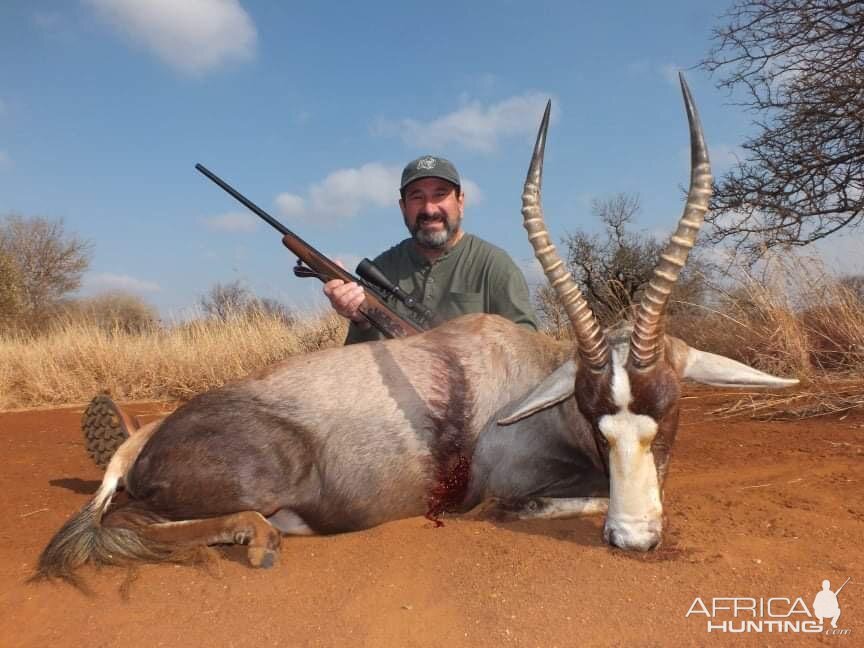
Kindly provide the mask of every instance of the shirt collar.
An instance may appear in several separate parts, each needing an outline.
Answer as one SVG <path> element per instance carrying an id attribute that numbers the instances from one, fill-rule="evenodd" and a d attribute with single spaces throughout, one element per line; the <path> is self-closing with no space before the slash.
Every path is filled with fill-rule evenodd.
<path id="1" fill-rule="evenodd" d="M 470 236 L 467 232 L 463 232 L 463 235 L 455 245 L 433 261 L 431 262 L 418 251 L 415 241 L 410 238 L 408 248 L 410 257 L 418 266 L 433 266 L 441 262 L 455 253 L 463 247 Z"/>

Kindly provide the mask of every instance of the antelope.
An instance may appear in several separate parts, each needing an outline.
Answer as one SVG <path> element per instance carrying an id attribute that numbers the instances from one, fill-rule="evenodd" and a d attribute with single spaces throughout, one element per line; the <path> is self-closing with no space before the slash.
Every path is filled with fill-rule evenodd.
<path id="1" fill-rule="evenodd" d="M 662 489 L 678 424 L 680 384 L 683 379 L 719 385 L 782 387 L 798 381 L 775 377 L 722 356 L 700 351 L 663 332 L 666 303 L 703 222 L 712 188 L 708 154 L 690 91 L 681 77 L 691 143 L 691 179 L 685 210 L 646 290 L 631 329 L 604 332 L 549 239 L 541 205 L 541 179 L 550 108 L 543 115 L 522 195 L 524 225 L 538 260 L 568 313 L 576 342 L 571 347 L 492 315 L 466 315 L 416 336 L 331 349 L 295 357 L 192 399 L 173 413 L 136 431 L 116 452 L 94 497 L 58 531 L 41 554 L 35 576 L 73 579 L 81 565 L 182 560 L 191 547 L 223 543 L 245 543 L 250 565 L 267 568 L 275 563 L 282 535 L 327 534 L 365 529 L 387 521 L 424 514 L 435 521 L 444 512 L 466 512 L 485 502 L 484 511 L 507 517 L 544 519 L 607 512 L 603 536 L 608 545 L 642 552 L 658 546 L 662 535 Z"/>

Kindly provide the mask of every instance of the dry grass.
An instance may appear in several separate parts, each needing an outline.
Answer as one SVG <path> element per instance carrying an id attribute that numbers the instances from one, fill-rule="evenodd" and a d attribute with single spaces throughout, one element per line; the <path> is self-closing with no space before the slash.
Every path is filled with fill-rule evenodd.
<path id="1" fill-rule="evenodd" d="M 730 401 L 715 409 L 711 412 L 725 418 L 744 416 L 761 420 L 776 420 L 809 418 L 830 415 L 844 415 L 852 410 L 864 408 L 864 382 L 860 379 L 833 379 L 829 378 L 790 392 L 778 393 L 768 393 L 752 392 L 735 394 Z"/>
<path id="2" fill-rule="evenodd" d="M 320 313 L 307 315 L 288 327 L 280 317 L 257 314 L 225 321 L 199 320 L 138 333 L 119 330 L 107 331 L 96 322 L 68 320 L 55 326 L 47 335 L 36 337 L 21 336 L 0 338 L 0 409 L 59 405 L 86 401 L 105 388 L 120 400 L 182 400 L 295 354 L 341 344 L 346 332 L 345 322 L 335 314 Z"/>
<path id="3" fill-rule="evenodd" d="M 789 254 L 771 260 L 759 274 L 742 274 L 732 287 L 718 292 L 718 297 L 710 308 L 701 307 L 690 317 L 676 321 L 670 330 L 697 347 L 728 356 L 777 375 L 800 378 L 802 385 L 798 390 L 786 390 L 782 394 L 754 393 L 737 396 L 727 405 L 717 410 L 720 415 L 747 415 L 765 418 L 778 417 L 805 417 L 840 413 L 864 406 L 864 305 L 859 294 L 845 286 L 814 260 Z"/>
<path id="4" fill-rule="evenodd" d="M 257 313 L 224 321 L 203 319 L 137 333 L 122 329 L 108 330 L 98 323 L 71 319 L 57 325 L 45 336 L 0 338 L 0 409 L 45 406 L 84 402 L 105 388 L 120 400 L 185 399 L 293 355 L 341 344 L 346 331 L 345 321 L 328 311 L 303 317 L 289 325 L 277 315 Z M 864 308 L 860 292 L 852 291 L 809 260 L 788 256 L 765 267 L 758 275 L 750 273 L 718 290 L 709 304 L 689 308 L 677 303 L 678 315 L 669 323 L 668 331 L 698 348 L 725 355 L 772 373 L 802 380 L 801 388 L 777 393 L 730 394 L 729 404 L 717 410 L 719 415 L 747 415 L 764 417 L 836 414 L 864 406 Z"/>

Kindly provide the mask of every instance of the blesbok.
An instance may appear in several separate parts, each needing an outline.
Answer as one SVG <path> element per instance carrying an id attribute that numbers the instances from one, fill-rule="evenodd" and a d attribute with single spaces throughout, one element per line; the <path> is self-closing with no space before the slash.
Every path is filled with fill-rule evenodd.
<path id="1" fill-rule="evenodd" d="M 332 349 L 297 357 L 192 399 L 168 417 L 136 432 L 115 452 L 98 492 L 53 538 L 40 557 L 36 576 L 70 578 L 83 563 L 111 564 L 180 559 L 191 545 L 246 543 L 251 565 L 271 566 L 283 534 L 317 534 L 359 530 L 391 520 L 424 514 L 435 520 L 442 511 L 465 511 L 488 499 L 507 514 L 523 518 L 572 516 L 609 509 L 603 535 L 608 543 L 626 549 L 648 550 L 661 540 L 662 485 L 677 427 L 680 380 L 687 378 L 716 385 L 785 386 L 798 381 L 777 378 L 731 360 L 688 347 L 683 341 L 664 335 L 664 310 L 673 286 L 695 240 L 709 202 L 711 179 L 706 147 L 690 93 L 682 78 L 691 142 L 691 181 L 684 215 L 663 254 L 630 330 L 604 334 L 556 252 L 543 222 L 540 189 L 549 107 L 543 117 L 523 193 L 523 215 L 529 238 L 545 272 L 567 309 L 575 337 L 575 349 L 493 315 L 466 315 L 418 336 Z M 122 485 L 126 498 L 113 502 Z"/>

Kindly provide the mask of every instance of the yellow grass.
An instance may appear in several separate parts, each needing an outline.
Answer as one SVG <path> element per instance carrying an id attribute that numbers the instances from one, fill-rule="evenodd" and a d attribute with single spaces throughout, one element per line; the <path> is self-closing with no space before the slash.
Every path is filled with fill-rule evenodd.
<path id="1" fill-rule="evenodd" d="M 742 274 L 733 285 L 720 292 L 710 307 L 697 308 L 690 317 L 680 319 L 672 323 L 671 330 L 695 346 L 728 356 L 773 373 L 795 376 L 803 380 L 819 380 L 838 375 L 848 378 L 850 374 L 864 377 L 864 306 L 860 297 L 842 285 L 817 262 L 812 259 L 788 255 L 774 259 L 758 274 Z"/>
<path id="2" fill-rule="evenodd" d="M 791 418 L 839 414 L 864 407 L 864 319 L 864 303 L 861 296 L 843 285 L 816 260 L 787 253 L 770 260 L 758 274 L 744 272 L 731 288 L 727 287 L 709 308 L 699 307 L 691 317 L 674 322 L 670 330 L 694 346 L 725 355 L 772 373 L 801 380 L 801 387 L 776 393 L 760 391 L 735 396 L 715 413 L 726 415 L 743 415 L 762 418 L 782 417 Z"/>
<path id="3" fill-rule="evenodd" d="M 330 311 L 300 317 L 296 324 L 288 326 L 279 317 L 259 314 L 222 321 L 203 319 L 138 333 L 105 330 L 92 321 L 72 320 L 57 324 L 49 334 L 36 337 L 0 337 L 0 409 L 46 406 L 85 402 L 106 388 L 119 400 L 183 400 L 292 355 L 342 344 L 347 323 Z M 840 412 L 864 406 L 864 398 L 856 397 L 856 388 L 864 394 L 864 306 L 859 295 L 845 288 L 815 263 L 788 255 L 770 264 L 759 274 L 746 273 L 733 285 L 726 284 L 707 304 L 681 309 L 666 329 L 695 347 L 730 357 L 777 375 L 800 378 L 802 389 L 783 392 L 779 397 L 757 394 L 735 399 L 728 413 L 803 415 Z"/>
<path id="4" fill-rule="evenodd" d="M 119 400 L 168 399 L 185 399 L 293 355 L 341 344 L 346 332 L 346 322 L 334 314 L 322 313 L 305 316 L 293 325 L 287 327 L 281 319 L 261 314 L 235 318 L 226 321 L 199 320 L 136 334 L 120 331 L 105 331 L 93 322 L 69 321 L 59 324 L 47 335 L 36 337 L 0 337 L 0 409 L 58 405 L 87 401 L 100 391 L 107 389 Z"/>

